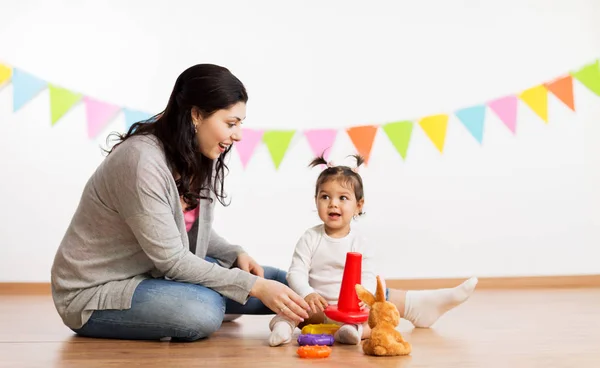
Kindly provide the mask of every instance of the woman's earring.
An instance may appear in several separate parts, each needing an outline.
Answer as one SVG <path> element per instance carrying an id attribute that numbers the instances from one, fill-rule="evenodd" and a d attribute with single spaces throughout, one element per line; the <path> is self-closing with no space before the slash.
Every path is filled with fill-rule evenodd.
<path id="1" fill-rule="evenodd" d="M 196 134 L 197 132 L 197 124 L 194 124 L 194 128 Z"/>

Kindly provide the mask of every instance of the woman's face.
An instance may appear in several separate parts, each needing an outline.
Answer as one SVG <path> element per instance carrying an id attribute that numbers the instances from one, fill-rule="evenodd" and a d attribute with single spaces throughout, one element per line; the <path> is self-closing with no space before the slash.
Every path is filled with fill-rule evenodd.
<path id="1" fill-rule="evenodd" d="M 221 154 L 225 152 L 234 141 L 240 141 L 242 137 L 241 125 L 246 116 L 246 103 L 239 102 L 227 109 L 218 110 L 210 116 L 206 118 L 202 117 L 197 109 L 192 109 L 192 120 L 196 127 L 196 137 L 202 154 L 208 158 L 213 160 L 218 158 Z"/>

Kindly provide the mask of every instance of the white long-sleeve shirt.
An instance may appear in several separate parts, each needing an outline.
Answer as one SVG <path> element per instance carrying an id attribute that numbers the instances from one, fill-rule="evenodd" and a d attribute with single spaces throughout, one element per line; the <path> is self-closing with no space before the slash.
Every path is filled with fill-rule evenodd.
<path id="1" fill-rule="evenodd" d="M 326 299 L 328 303 L 336 304 L 338 300 L 343 276 L 347 252 L 353 252 L 362 253 L 362 263 L 361 284 L 371 292 L 375 294 L 376 284 L 374 250 L 363 235 L 356 228 L 352 228 L 349 234 L 343 238 L 332 238 L 326 234 L 323 224 L 308 229 L 298 241 L 293 254 L 292 262 L 287 275 L 287 280 L 290 287 L 303 298 L 315 291 Z"/>

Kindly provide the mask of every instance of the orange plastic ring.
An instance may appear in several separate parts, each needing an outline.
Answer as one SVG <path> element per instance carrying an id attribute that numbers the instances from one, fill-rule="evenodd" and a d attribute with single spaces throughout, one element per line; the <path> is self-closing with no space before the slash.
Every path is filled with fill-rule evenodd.
<path id="1" fill-rule="evenodd" d="M 332 349 L 328 346 L 324 346 L 318 345 L 310 346 L 302 346 L 298 348 L 297 353 L 301 358 L 328 358 L 331 353 Z"/>

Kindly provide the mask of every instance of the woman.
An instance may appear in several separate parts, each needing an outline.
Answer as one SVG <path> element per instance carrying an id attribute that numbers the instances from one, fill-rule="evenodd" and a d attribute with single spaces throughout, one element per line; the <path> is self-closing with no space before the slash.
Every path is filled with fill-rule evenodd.
<path id="1" fill-rule="evenodd" d="M 225 314 L 269 314 L 272 310 L 299 323 L 308 318 L 309 305 L 286 285 L 285 272 L 269 267 L 261 268 L 241 247 L 230 244 L 212 229 L 214 201 L 224 204 L 225 159 L 233 143 L 241 139 L 241 124 L 246 115 L 247 93 L 242 83 L 224 67 L 202 64 L 190 67 L 178 77 L 165 110 L 149 121 L 134 124 L 125 135 L 118 135 L 118 140 L 86 184 L 78 207 L 56 254 L 51 272 L 52 293 L 56 308 L 64 323 L 79 335 L 92 337 L 153 340 L 167 338 L 182 341 L 193 341 L 209 336 L 220 327 Z M 421 296 L 408 297 L 406 292 L 395 292 L 396 304 L 408 315 L 437 317 L 459 301 L 449 292 L 428 291 Z M 186 227 L 186 214 L 196 215 L 193 228 Z"/>

